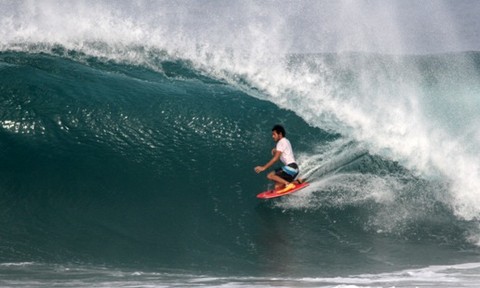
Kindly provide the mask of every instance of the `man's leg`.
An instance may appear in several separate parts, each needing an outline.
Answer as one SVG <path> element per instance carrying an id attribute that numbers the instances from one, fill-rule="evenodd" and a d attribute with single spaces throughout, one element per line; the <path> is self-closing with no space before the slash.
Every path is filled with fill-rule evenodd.
<path id="1" fill-rule="evenodd" d="M 267 176 L 268 179 L 274 182 L 275 182 L 275 189 L 277 189 L 282 188 L 288 184 L 289 184 L 289 182 L 277 175 L 272 170 Z"/>
<path id="2" fill-rule="evenodd" d="M 277 192 L 278 193 L 282 193 L 290 190 L 294 188 L 295 186 L 295 184 L 288 181 L 284 179 L 278 175 L 274 172 L 270 172 L 267 176 L 268 179 L 274 181 L 275 183 L 275 189 Z"/>

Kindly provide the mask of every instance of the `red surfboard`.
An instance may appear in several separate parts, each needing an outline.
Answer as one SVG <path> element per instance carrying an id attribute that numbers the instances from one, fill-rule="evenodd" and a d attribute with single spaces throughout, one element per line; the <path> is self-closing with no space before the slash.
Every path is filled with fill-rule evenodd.
<path id="1" fill-rule="evenodd" d="M 278 193 L 278 191 L 281 191 L 281 189 L 277 190 L 270 190 L 262 192 L 257 195 L 257 198 L 263 199 L 267 199 L 274 198 L 291 194 L 308 186 L 310 184 L 306 182 L 304 182 L 300 184 L 295 184 L 295 187 L 290 190 L 287 191 L 282 193 Z"/>

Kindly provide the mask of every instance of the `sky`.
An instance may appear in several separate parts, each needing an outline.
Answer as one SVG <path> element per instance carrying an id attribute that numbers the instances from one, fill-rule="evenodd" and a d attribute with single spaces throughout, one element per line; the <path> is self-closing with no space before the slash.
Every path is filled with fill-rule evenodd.
<path id="1" fill-rule="evenodd" d="M 302 52 L 351 51 L 370 51 L 392 53 L 427 53 L 480 50 L 480 0 L 438 0 L 432 1 L 420 0 L 382 0 L 372 1 L 344 0 L 342 1 L 258 1 L 226 2 L 212 1 L 208 6 L 202 5 L 191 7 L 188 14 L 192 15 L 188 29 L 194 31 L 204 25 L 221 26 L 217 23 L 225 24 L 230 31 L 238 31 L 243 27 L 262 35 L 278 33 L 273 38 L 289 46 L 291 50 Z"/>
<path id="2" fill-rule="evenodd" d="M 205 0 L 198 1 L 148 0 L 97 0 L 71 1 L 49 0 L 38 1 L 26 0 L 0 0 L 0 42 L 16 41 L 20 39 L 44 39 L 48 37 L 55 41 L 68 38 L 97 36 L 108 40 L 137 38 L 141 41 L 149 41 L 156 36 L 175 42 L 181 37 L 200 44 L 230 46 L 237 48 L 247 48 L 254 43 L 259 47 L 279 52 L 305 52 L 309 53 L 351 51 L 408 54 L 436 53 L 458 51 L 480 51 L 480 0 L 311 0 L 297 1 L 287 0 L 241 1 Z"/>

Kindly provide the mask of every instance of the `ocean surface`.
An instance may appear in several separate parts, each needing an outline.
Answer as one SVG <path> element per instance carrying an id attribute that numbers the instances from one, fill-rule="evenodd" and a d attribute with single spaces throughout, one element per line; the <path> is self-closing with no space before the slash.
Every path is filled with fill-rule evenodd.
<path id="1" fill-rule="evenodd" d="M 92 38 L 70 31 L 41 35 L 34 28 L 44 22 L 16 24 L 12 19 L 2 20 L 0 47 L 0 287 L 456 287 L 480 287 L 480 52 L 465 52 L 425 54 L 391 54 L 364 52 L 312 53 L 240 53 L 236 49 L 163 42 L 140 37 L 138 31 L 124 23 L 138 40 L 118 40 L 116 35 L 106 37 L 100 24 L 99 34 Z M 256 199 L 256 194 L 271 187 L 264 174 L 257 175 L 252 168 L 266 163 L 275 144 L 270 134 L 273 124 L 284 124 L 302 173 L 312 185 L 292 195 L 268 201 Z"/>

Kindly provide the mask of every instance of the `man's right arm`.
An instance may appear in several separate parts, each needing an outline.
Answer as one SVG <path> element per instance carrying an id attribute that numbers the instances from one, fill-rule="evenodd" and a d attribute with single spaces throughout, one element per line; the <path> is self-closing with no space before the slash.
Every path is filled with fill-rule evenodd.
<path id="1" fill-rule="evenodd" d="M 270 167 L 276 162 L 279 160 L 282 152 L 280 151 L 275 150 L 274 156 L 272 158 L 268 163 L 263 166 L 259 166 L 255 167 L 255 171 L 258 173 L 262 172 L 264 171 Z M 272 151 L 273 153 L 273 150 Z"/>

